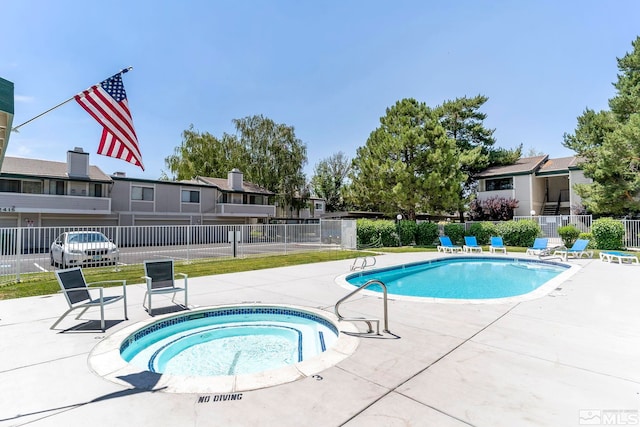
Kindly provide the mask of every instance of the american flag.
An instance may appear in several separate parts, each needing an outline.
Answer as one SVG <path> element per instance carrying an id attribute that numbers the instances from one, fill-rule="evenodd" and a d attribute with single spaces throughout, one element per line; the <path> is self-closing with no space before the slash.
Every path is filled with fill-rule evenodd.
<path id="1" fill-rule="evenodd" d="M 123 71 L 90 88 L 75 96 L 76 101 L 95 119 L 104 127 L 98 149 L 98 154 L 121 159 L 138 166 L 144 169 L 131 114 L 129 110 L 126 94 L 122 79 Z"/>

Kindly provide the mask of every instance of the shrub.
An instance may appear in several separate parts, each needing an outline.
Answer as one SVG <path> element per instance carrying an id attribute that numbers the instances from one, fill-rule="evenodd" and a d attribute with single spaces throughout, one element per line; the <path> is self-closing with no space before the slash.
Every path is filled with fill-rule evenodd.
<path id="1" fill-rule="evenodd" d="M 463 225 L 459 224 L 446 223 L 444 226 L 444 235 L 449 236 L 453 244 L 462 244 L 464 239 L 463 239 L 465 234 L 465 230 Z"/>
<path id="2" fill-rule="evenodd" d="M 375 225 L 375 221 L 367 219 L 358 219 L 356 222 L 357 246 L 360 247 L 376 247 L 381 245 L 380 238 L 377 229 Z"/>
<path id="3" fill-rule="evenodd" d="M 580 231 L 576 226 L 569 224 L 570 225 L 563 226 L 558 228 L 557 231 L 559 235 L 563 240 L 563 244 L 567 247 L 571 247 L 579 237 Z"/>
<path id="4" fill-rule="evenodd" d="M 540 236 L 542 233 L 540 226 L 535 220 L 521 220 L 519 221 L 510 221 L 502 222 L 497 225 L 497 233 L 503 237 L 505 245 L 524 247 L 531 247 L 536 237 Z"/>
<path id="5" fill-rule="evenodd" d="M 474 223 L 470 226 L 469 231 L 469 235 L 475 236 L 477 239 L 479 245 L 485 245 L 489 243 L 491 236 L 495 236 L 498 235 L 496 225 L 490 222 L 480 222 L 478 223 Z"/>
<path id="6" fill-rule="evenodd" d="M 518 207 L 518 200 L 511 198 L 507 198 L 496 196 L 483 200 L 474 199 L 469 205 L 469 209 L 468 214 L 470 219 L 475 220 L 489 220 L 502 221 L 511 220 L 513 217 L 514 209 Z"/>
<path id="7" fill-rule="evenodd" d="M 409 245 L 413 244 L 416 238 L 417 225 L 415 221 L 407 220 L 403 220 L 399 222 L 398 226 L 401 244 L 402 246 Z"/>
<path id="8" fill-rule="evenodd" d="M 625 228 L 621 221 L 618 221 L 611 218 L 601 218 L 594 221 L 591 228 L 591 231 L 595 240 L 597 248 L 603 250 L 615 250 L 623 248 L 623 240 L 625 232 Z"/>
<path id="9" fill-rule="evenodd" d="M 357 243 L 358 247 L 398 246 L 399 242 L 398 239 L 397 228 L 395 222 L 390 220 L 380 220 L 358 219 L 357 222 Z"/>
<path id="10" fill-rule="evenodd" d="M 437 224 L 432 222 L 422 222 L 417 224 L 416 233 L 416 244 L 420 246 L 429 246 L 434 244 L 437 238 L 439 233 Z"/>

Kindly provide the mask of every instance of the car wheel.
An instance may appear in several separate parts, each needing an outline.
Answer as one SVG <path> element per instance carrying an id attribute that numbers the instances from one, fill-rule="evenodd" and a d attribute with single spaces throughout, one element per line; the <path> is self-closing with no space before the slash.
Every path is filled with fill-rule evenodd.
<path id="1" fill-rule="evenodd" d="M 53 253 L 50 252 L 50 265 L 54 267 L 55 267 L 55 262 L 53 257 Z"/>
<path id="2" fill-rule="evenodd" d="M 65 269 L 67 268 L 67 266 L 65 262 L 65 258 L 63 254 L 61 258 L 60 268 Z"/>

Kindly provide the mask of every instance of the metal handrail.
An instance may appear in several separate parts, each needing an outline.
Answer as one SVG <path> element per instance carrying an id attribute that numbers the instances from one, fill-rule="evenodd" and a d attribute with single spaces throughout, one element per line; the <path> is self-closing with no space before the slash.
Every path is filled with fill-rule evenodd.
<path id="1" fill-rule="evenodd" d="M 353 271 L 359 268 L 364 270 L 367 267 L 374 266 L 376 263 L 376 258 L 373 256 L 366 256 L 360 257 L 360 256 L 355 258 L 350 270 Z M 369 265 L 369 260 L 373 261 Z"/>
<path id="2" fill-rule="evenodd" d="M 363 321 L 369 325 L 369 333 L 373 331 L 371 324 L 372 319 L 358 318 L 346 318 L 339 313 L 339 305 L 357 293 L 367 288 L 368 287 L 376 284 L 381 286 L 383 290 L 383 305 L 384 327 L 383 332 L 390 333 L 388 326 L 388 308 L 387 287 L 383 282 L 377 279 L 372 279 L 365 283 L 363 286 L 359 287 L 339 300 L 335 305 L 334 311 L 339 320 L 359 321 Z M 379 328 L 379 319 L 373 319 L 377 324 L 377 334 L 380 335 Z"/>

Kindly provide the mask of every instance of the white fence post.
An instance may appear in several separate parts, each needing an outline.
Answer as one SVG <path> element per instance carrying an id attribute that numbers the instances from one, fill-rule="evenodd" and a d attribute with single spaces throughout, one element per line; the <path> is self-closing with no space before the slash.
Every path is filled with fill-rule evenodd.
<path id="1" fill-rule="evenodd" d="M 16 281 L 20 283 L 21 265 L 22 242 L 22 227 L 18 227 L 16 235 Z"/>

